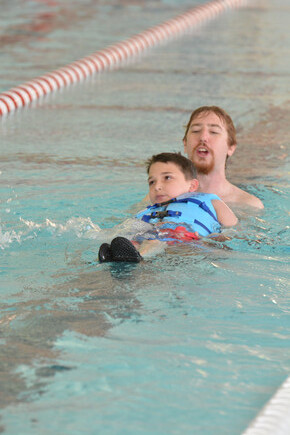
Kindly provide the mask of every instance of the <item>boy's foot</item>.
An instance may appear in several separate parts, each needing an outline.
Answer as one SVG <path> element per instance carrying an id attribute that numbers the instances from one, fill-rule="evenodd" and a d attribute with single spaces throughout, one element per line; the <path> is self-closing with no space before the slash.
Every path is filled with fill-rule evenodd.
<path id="1" fill-rule="evenodd" d="M 127 239 L 123 237 L 117 237 L 112 240 L 110 248 L 112 256 L 112 260 L 110 261 L 123 262 L 139 262 L 142 260 L 142 256 L 140 254 L 131 242 Z"/>
<path id="2" fill-rule="evenodd" d="M 110 247 L 111 246 L 107 243 L 103 243 L 100 247 L 99 249 L 98 258 L 100 263 L 113 261 L 112 257 L 112 253 Z"/>

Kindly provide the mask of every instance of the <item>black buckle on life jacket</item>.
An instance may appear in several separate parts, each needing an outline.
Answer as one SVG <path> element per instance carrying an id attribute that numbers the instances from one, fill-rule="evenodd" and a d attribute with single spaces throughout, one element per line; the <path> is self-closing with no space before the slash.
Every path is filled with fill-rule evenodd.
<path id="1" fill-rule="evenodd" d="M 151 218 L 154 218 L 163 219 L 163 218 L 168 216 L 168 212 L 166 209 L 165 211 L 161 211 L 153 212 L 151 214 Z"/>
<path id="2" fill-rule="evenodd" d="M 152 212 L 150 216 L 150 218 L 155 218 L 162 219 L 166 217 L 173 217 L 180 216 L 182 212 L 169 210 L 163 210 L 165 211 L 160 211 Z"/>

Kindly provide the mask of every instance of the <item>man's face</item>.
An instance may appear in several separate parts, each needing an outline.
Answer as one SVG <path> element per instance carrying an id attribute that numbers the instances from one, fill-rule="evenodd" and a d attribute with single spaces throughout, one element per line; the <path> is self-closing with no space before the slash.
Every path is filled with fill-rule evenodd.
<path id="1" fill-rule="evenodd" d="M 188 156 L 196 167 L 199 173 L 207 174 L 214 171 L 224 170 L 225 166 L 226 157 L 232 155 L 235 150 L 235 145 L 228 147 L 228 134 L 224 122 L 213 112 L 208 113 L 202 113 L 192 120 L 184 143 L 184 149 Z"/>
<path id="2" fill-rule="evenodd" d="M 156 162 L 151 165 L 149 172 L 148 180 L 149 188 L 149 194 L 150 200 L 152 204 L 165 202 L 182 194 L 187 192 L 196 190 L 198 185 L 197 180 L 186 180 L 185 176 L 179 167 L 179 166 L 172 162 L 162 163 L 164 162 Z"/>

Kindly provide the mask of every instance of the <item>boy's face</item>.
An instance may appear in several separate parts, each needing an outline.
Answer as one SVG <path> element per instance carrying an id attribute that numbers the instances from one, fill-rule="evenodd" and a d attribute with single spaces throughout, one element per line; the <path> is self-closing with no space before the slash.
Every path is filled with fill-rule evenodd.
<path id="1" fill-rule="evenodd" d="M 182 194 L 197 190 L 198 182 L 196 179 L 186 180 L 185 176 L 179 166 L 172 162 L 162 163 L 164 162 L 157 162 L 152 164 L 149 170 L 148 180 L 149 188 L 149 196 L 152 204 L 165 202 Z"/>

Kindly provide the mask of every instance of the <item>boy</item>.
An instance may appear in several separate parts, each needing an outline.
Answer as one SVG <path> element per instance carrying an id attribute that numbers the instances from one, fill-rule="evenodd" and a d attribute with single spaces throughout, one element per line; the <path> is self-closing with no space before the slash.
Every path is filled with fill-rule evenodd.
<path id="1" fill-rule="evenodd" d="M 237 218 L 227 205 L 215 195 L 196 192 L 199 184 L 196 178 L 196 171 L 191 161 L 179 153 L 162 153 L 152 156 L 147 162 L 147 168 L 150 200 L 153 205 L 138 213 L 135 217 L 154 225 L 155 235 L 155 240 L 146 240 L 140 244 L 139 252 L 129 240 L 123 237 L 117 237 L 111 241 L 111 245 L 105 243 L 101 245 L 99 252 L 99 262 L 117 261 L 139 262 L 144 254 L 149 253 L 151 248 L 156 246 L 156 239 L 164 242 L 191 241 L 221 230 L 221 226 L 234 226 L 237 222 Z"/>

